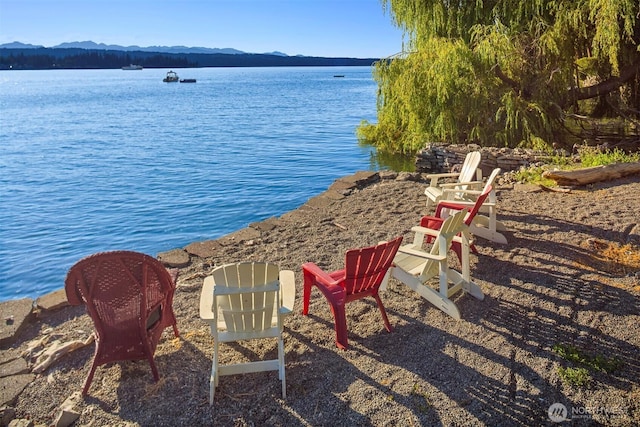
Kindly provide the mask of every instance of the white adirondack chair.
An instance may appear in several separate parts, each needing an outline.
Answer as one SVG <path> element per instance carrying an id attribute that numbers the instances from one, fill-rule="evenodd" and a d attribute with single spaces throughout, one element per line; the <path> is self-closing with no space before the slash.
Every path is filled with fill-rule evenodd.
<path id="1" fill-rule="evenodd" d="M 474 206 L 476 197 L 491 185 L 493 189 L 489 194 L 488 200 L 483 203 L 480 209 L 480 213 L 476 215 L 470 225 L 469 231 L 475 236 L 484 238 L 491 241 L 502 244 L 508 244 L 507 239 L 500 231 L 506 231 L 504 224 L 497 220 L 497 200 L 494 182 L 501 169 L 496 167 L 492 172 L 484 184 L 484 189 L 480 190 L 468 189 L 444 189 L 441 200 L 451 201 L 457 205 L 470 208 Z"/>
<path id="2" fill-rule="evenodd" d="M 467 208 L 448 217 L 438 231 L 418 226 L 411 228 L 415 233 L 413 244 L 401 246 L 394 260 L 394 265 L 390 271 L 390 275 L 402 282 L 447 314 L 456 319 L 461 319 L 460 311 L 450 298 L 459 291 L 465 291 L 480 300 L 484 300 L 484 295 L 478 285 L 471 281 L 470 277 L 468 228 L 464 221 Z M 462 273 L 450 268 L 448 264 L 447 253 L 453 240 L 461 243 L 462 263 Z M 423 247 L 426 235 L 434 236 L 435 240 L 429 251 Z M 438 278 L 438 288 L 434 289 L 430 283 L 434 278 Z"/>
<path id="3" fill-rule="evenodd" d="M 243 262 L 224 265 L 213 270 L 212 274 L 204 279 L 200 300 L 200 317 L 210 324 L 214 342 L 214 350 L 210 380 L 210 404 L 213 404 L 215 390 L 220 376 L 276 370 L 282 383 L 282 397 L 286 399 L 286 389 L 283 332 L 283 318 L 292 312 L 295 296 L 295 285 L 294 272 L 289 270 L 280 270 L 276 264 L 257 262 Z M 260 339 L 277 338 L 278 344 L 278 359 L 263 360 L 223 365 L 219 363 L 220 342 Z"/>
<path id="4" fill-rule="evenodd" d="M 467 154 L 463 163 L 460 173 L 450 173 L 430 174 L 426 177 L 430 179 L 430 185 L 425 190 L 425 194 L 427 198 L 426 206 L 428 211 L 433 206 L 443 197 L 443 192 L 445 188 L 450 189 L 467 189 L 476 184 L 482 180 L 482 174 L 480 169 L 478 168 L 481 160 L 481 152 L 475 151 Z M 446 178 L 456 178 L 456 183 L 445 183 L 439 181 Z M 477 189 L 476 187 L 471 187 Z"/>

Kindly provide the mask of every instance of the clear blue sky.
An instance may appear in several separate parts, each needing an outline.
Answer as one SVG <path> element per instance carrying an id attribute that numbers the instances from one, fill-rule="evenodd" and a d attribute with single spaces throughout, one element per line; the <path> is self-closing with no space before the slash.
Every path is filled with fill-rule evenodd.
<path id="1" fill-rule="evenodd" d="M 129 46 L 177 46 L 220 48 L 232 48 L 251 53 L 279 51 L 291 55 L 338 57 L 386 57 L 402 51 L 402 32 L 394 26 L 390 15 L 384 11 L 380 0 L 0 0 L 0 44 L 16 41 L 49 47 L 65 42 L 82 41 Z"/>

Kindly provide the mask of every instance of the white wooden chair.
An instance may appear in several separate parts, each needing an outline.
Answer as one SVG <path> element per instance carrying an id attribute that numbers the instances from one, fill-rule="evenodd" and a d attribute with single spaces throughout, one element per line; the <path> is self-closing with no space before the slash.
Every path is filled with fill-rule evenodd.
<path id="1" fill-rule="evenodd" d="M 295 296 L 295 284 L 294 271 L 282 270 L 275 264 L 259 262 L 240 262 L 221 266 L 213 270 L 212 274 L 204 279 L 200 300 L 200 317 L 210 324 L 214 342 L 214 349 L 210 381 L 210 404 L 213 404 L 215 390 L 220 376 L 276 370 L 282 383 L 282 398 L 286 399 L 286 389 L 283 332 L 283 318 L 292 312 Z M 263 360 L 223 365 L 219 363 L 220 342 L 275 338 L 278 342 L 278 359 Z"/>
<path id="2" fill-rule="evenodd" d="M 467 212 L 466 208 L 446 218 L 439 231 L 423 227 L 416 226 L 411 229 L 415 233 L 413 244 L 404 245 L 400 247 L 394 259 L 394 264 L 390 270 L 390 275 L 401 281 L 444 312 L 456 319 L 460 319 L 461 315 L 456 305 L 450 298 L 459 291 L 465 291 L 480 300 L 484 300 L 484 295 L 478 285 L 471 281 L 470 276 L 468 227 L 463 223 Z M 450 268 L 448 264 L 447 253 L 453 241 L 459 242 L 461 246 L 462 262 L 462 273 Z M 429 251 L 424 248 L 425 236 L 433 236 L 435 240 Z M 434 289 L 431 283 L 433 278 L 438 278 L 438 288 Z"/>
<path id="3" fill-rule="evenodd" d="M 430 185 L 425 190 L 425 194 L 427 198 L 426 206 L 428 211 L 433 206 L 437 205 L 437 202 L 442 198 L 444 189 L 460 189 L 464 190 L 469 188 L 482 180 L 482 173 L 479 167 L 481 159 L 481 152 L 474 151 L 467 154 L 463 163 L 461 171 L 457 173 L 428 174 L 427 177 L 430 181 Z M 456 178 L 456 183 L 451 183 L 439 182 L 447 178 Z M 476 189 L 480 188 L 472 187 Z"/>
<path id="4" fill-rule="evenodd" d="M 476 215 L 470 225 L 469 231 L 475 236 L 483 238 L 497 243 L 504 244 L 508 243 L 506 237 L 501 232 L 506 230 L 504 224 L 497 220 L 497 200 L 494 182 L 497 176 L 501 172 L 501 168 L 495 168 L 485 182 L 483 190 L 467 189 L 444 189 L 440 200 L 447 201 L 451 201 L 457 205 L 470 208 L 474 206 L 477 196 L 490 186 L 494 187 L 489 194 L 488 199 L 483 203 L 480 209 L 480 213 Z"/>

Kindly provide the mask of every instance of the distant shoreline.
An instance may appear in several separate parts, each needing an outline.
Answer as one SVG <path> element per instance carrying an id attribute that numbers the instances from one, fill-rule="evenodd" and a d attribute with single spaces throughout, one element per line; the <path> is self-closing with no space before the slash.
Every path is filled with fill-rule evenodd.
<path id="1" fill-rule="evenodd" d="M 0 48 L 0 70 L 40 70 L 63 69 L 121 69 L 124 65 L 135 64 L 148 68 L 191 68 L 236 67 L 300 67 L 323 66 L 370 66 L 381 59 L 369 58 L 286 56 L 277 54 L 221 53 L 177 53 L 71 48 Z"/>

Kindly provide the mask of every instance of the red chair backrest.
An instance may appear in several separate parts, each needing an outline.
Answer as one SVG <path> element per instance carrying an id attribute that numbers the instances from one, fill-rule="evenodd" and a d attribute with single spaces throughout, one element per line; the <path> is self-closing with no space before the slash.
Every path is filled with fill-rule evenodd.
<path id="1" fill-rule="evenodd" d="M 492 185 L 486 185 L 483 191 L 478 197 L 473 207 L 469 212 L 469 214 L 465 221 L 465 224 L 470 225 L 473 219 L 480 209 L 492 190 Z"/>
<path id="2" fill-rule="evenodd" d="M 486 185 L 481 194 L 477 198 L 474 205 L 465 219 L 464 223 L 469 226 L 493 189 L 492 185 Z M 458 204 L 457 205 L 455 200 L 452 201 L 440 201 L 437 207 L 435 215 L 436 217 L 441 218 L 441 211 L 444 209 L 457 208 L 457 210 L 461 210 L 466 206 Z M 429 227 L 431 217 L 426 216 L 421 219 L 420 225 L 424 227 Z"/>
<path id="3" fill-rule="evenodd" d="M 156 259 L 145 254 L 128 251 L 114 251 L 94 254 L 79 261 L 69 270 L 65 282 L 65 291 L 70 305 L 86 304 L 88 312 L 93 321 L 99 336 L 115 338 L 119 333 L 122 339 L 129 335 L 141 335 L 144 330 L 152 327 L 154 322 L 162 319 L 163 327 L 168 326 L 174 319 L 150 315 L 157 312 L 159 307 L 162 314 L 169 314 L 175 287 L 173 279 L 165 267 Z"/>
<path id="4" fill-rule="evenodd" d="M 393 240 L 370 247 L 348 250 L 345 256 L 345 278 L 344 285 L 347 295 L 350 295 L 371 290 L 379 287 L 387 271 L 391 265 L 398 249 L 402 241 L 402 237 L 398 237 Z"/>

